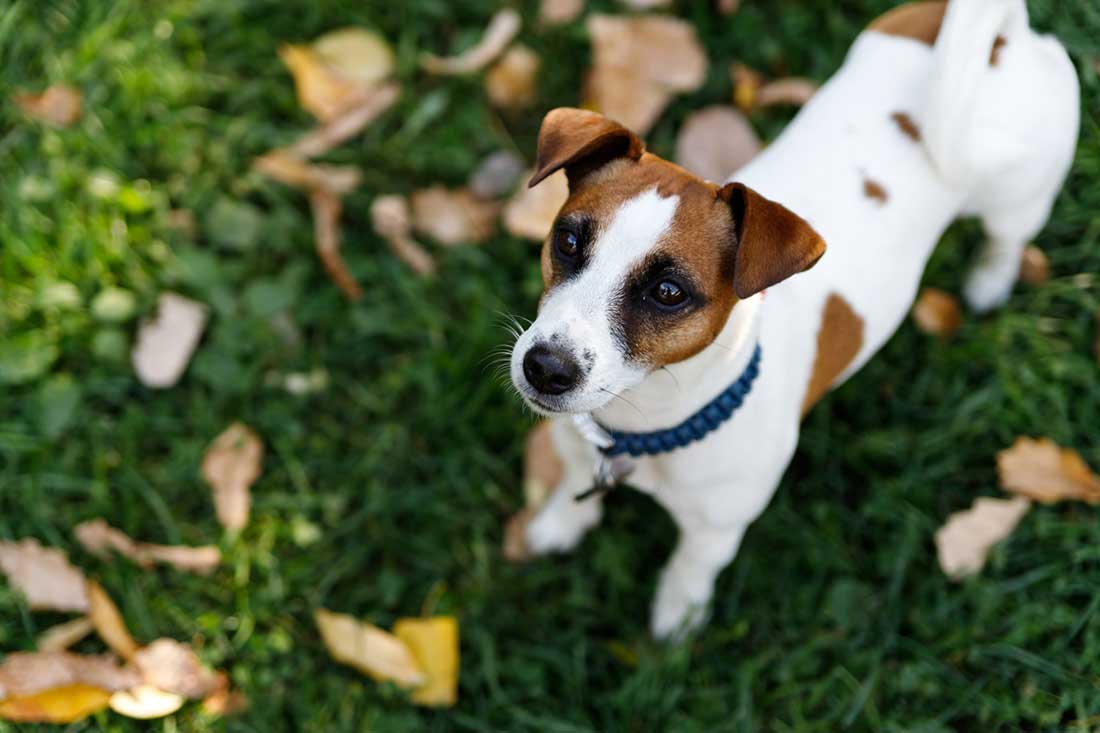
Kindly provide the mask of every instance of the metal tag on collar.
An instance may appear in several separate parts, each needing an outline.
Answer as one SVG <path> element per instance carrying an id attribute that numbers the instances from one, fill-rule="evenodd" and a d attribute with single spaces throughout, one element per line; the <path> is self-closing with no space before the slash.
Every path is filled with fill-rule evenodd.
<path id="1" fill-rule="evenodd" d="M 587 412 L 573 416 L 574 425 L 585 439 L 596 448 L 597 457 L 594 469 L 594 486 L 576 496 L 574 500 L 581 501 L 597 493 L 603 493 L 613 488 L 631 473 L 634 467 L 632 460 L 625 456 L 608 457 L 603 451 L 614 445 L 615 441 Z"/>

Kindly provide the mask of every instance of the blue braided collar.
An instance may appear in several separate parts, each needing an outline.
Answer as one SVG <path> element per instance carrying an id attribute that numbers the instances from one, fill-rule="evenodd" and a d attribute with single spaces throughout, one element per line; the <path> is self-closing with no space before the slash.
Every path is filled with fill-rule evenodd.
<path id="1" fill-rule="evenodd" d="M 759 364 L 761 356 L 761 346 L 757 344 L 748 365 L 736 381 L 691 416 L 675 427 L 649 432 L 627 432 L 606 430 L 615 443 L 601 450 L 608 456 L 629 455 L 635 457 L 643 455 L 654 455 L 683 447 L 701 439 L 724 423 L 741 405 L 759 374 Z"/>

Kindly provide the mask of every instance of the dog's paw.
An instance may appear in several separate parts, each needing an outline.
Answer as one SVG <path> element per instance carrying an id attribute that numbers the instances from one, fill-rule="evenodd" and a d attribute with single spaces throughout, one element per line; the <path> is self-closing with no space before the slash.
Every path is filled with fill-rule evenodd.
<path id="1" fill-rule="evenodd" d="M 704 625 L 708 615 L 708 601 L 694 598 L 673 582 L 662 579 L 652 609 L 650 627 L 652 636 L 660 641 L 680 642 Z"/>
<path id="2" fill-rule="evenodd" d="M 1006 272 L 999 268 L 988 266 L 984 267 L 980 266 L 969 274 L 964 289 L 964 296 L 970 308 L 978 313 L 985 313 L 993 310 L 1003 305 L 1010 296 L 1016 280 L 1016 272 Z"/>
<path id="3" fill-rule="evenodd" d="M 546 511 L 542 511 L 527 524 L 523 534 L 529 555 L 540 555 L 557 552 L 568 552 L 575 548 L 587 530 L 599 521 L 599 510 L 565 512 L 551 507 Z"/>

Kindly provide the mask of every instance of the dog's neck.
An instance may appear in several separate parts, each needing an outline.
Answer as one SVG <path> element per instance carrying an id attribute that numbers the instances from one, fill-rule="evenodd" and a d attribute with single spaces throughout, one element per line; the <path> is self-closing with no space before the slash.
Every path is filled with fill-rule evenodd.
<path id="1" fill-rule="evenodd" d="M 619 431 L 644 432 L 673 427 L 692 415 L 740 376 L 747 367 L 758 338 L 761 295 L 757 295 L 737 303 L 721 332 L 710 345 L 689 359 L 652 372 L 637 386 L 624 392 L 593 414 L 603 426 Z"/>

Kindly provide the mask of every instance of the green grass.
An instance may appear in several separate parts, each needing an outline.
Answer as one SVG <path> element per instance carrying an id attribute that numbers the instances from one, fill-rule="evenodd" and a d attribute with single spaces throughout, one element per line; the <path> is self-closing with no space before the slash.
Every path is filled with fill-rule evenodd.
<path id="1" fill-rule="evenodd" d="M 675 540 L 671 522 L 648 499 L 624 492 L 611 501 L 605 525 L 570 556 L 510 567 L 499 554 L 503 519 L 520 506 L 520 439 L 531 423 L 509 390 L 486 374 L 481 359 L 507 338 L 498 311 L 532 315 L 540 288 L 535 248 L 502 234 L 483 246 L 439 251 L 441 273 L 434 283 L 412 277 L 371 233 L 367 210 L 375 194 L 463 182 L 484 153 L 510 147 L 530 158 L 542 111 L 576 102 L 590 52 L 582 24 L 536 31 L 534 2 L 524 3 L 524 40 L 546 60 L 537 109 L 501 117 L 487 105 L 478 79 L 427 79 L 415 70 L 419 49 L 447 49 L 475 38 L 496 4 L 483 1 L 11 0 L 0 7 L 0 353 L 8 383 L 0 385 L 0 538 L 32 536 L 63 548 L 114 595 L 139 640 L 165 635 L 192 641 L 209 664 L 225 668 L 253 702 L 247 714 L 218 721 L 191 705 L 169 720 L 144 724 L 106 713 L 64 729 L 74 731 L 726 731 L 1097 731 L 1100 723 L 1100 524 L 1092 506 L 1064 505 L 1033 510 L 977 578 L 949 583 L 936 565 L 932 534 L 949 513 L 997 491 L 993 456 L 1020 434 L 1043 434 L 1077 450 L 1100 469 L 1100 372 L 1094 352 L 1100 291 L 1100 6 L 1084 0 L 1033 0 L 1033 23 L 1057 33 L 1073 54 L 1084 88 L 1082 136 L 1074 171 L 1041 240 L 1055 276 L 1043 287 L 1019 287 L 1006 309 L 982 320 L 970 316 L 954 340 L 939 342 L 905 325 L 880 356 L 814 412 L 777 496 L 719 582 L 713 624 L 687 647 L 661 647 L 644 630 L 657 569 Z M 250 160 L 311 126 L 276 55 L 277 46 L 351 23 L 376 28 L 394 42 L 404 94 L 398 106 L 329 159 L 362 166 L 366 183 L 346 202 L 344 251 L 367 296 L 350 306 L 328 280 L 313 255 L 309 208 L 301 195 L 250 173 Z M 889 0 L 748 1 L 734 19 L 720 19 L 705 3 L 676 5 L 698 28 L 713 63 L 703 90 L 676 100 L 649 137 L 652 149 L 667 155 L 685 114 L 731 95 L 725 67 L 735 59 L 772 72 L 828 78 L 856 34 Z M 452 710 L 429 711 L 329 660 L 312 625 L 311 610 L 322 605 L 385 624 L 426 606 L 462 621 L 460 703 Z M 212 322 L 185 379 L 173 390 L 153 392 L 137 383 L 126 358 L 136 319 L 169 287 L 211 304 Z M 250 525 L 236 540 L 222 536 L 197 468 L 206 443 L 236 418 L 259 430 L 268 448 Z M 71 526 L 97 516 L 151 542 L 221 542 L 227 564 L 209 579 L 97 559 L 75 546 Z M 85 92 L 86 116 L 70 130 L 51 130 L 26 121 L 8 101 L 10 91 L 71 82 Z M 37 633 L 61 617 L 32 613 L 7 585 L 0 587 L 0 650 L 29 649 Z M 925 282 L 957 292 L 980 232 L 964 224 L 950 230 Z M 112 285 L 137 296 L 136 314 L 120 323 L 97 321 L 90 304 Z M 326 391 L 299 398 L 271 385 L 269 376 L 319 368 L 330 375 Z M 173 208 L 195 212 L 194 232 L 169 225 Z M 755 119 L 764 135 L 774 136 L 786 119 L 778 112 Z"/>

